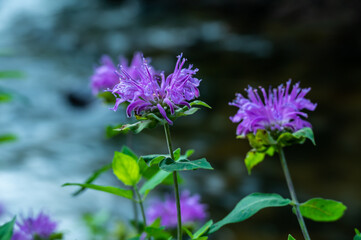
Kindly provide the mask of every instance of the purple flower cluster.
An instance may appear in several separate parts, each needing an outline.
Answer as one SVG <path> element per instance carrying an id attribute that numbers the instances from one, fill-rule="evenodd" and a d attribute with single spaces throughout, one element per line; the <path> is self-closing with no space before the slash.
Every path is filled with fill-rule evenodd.
<path id="1" fill-rule="evenodd" d="M 40 213 L 36 216 L 30 216 L 26 218 L 22 218 L 21 220 L 16 223 L 17 229 L 14 233 L 11 240 L 33 240 L 35 235 L 36 236 L 37 236 L 44 239 L 49 238 L 51 234 L 55 232 L 57 226 L 56 222 L 52 221 L 49 216 L 43 213 Z"/>
<path id="2" fill-rule="evenodd" d="M 116 73 L 117 69 L 112 60 L 109 56 L 105 55 L 100 59 L 101 65 L 95 68 L 94 73 L 91 77 L 91 86 L 93 94 L 95 95 L 102 91 L 109 89 L 112 89 L 115 85 L 119 83 L 119 77 Z M 121 56 L 119 61 L 120 65 L 124 67 L 131 76 L 135 78 L 137 77 L 135 69 L 141 65 L 143 61 L 143 57 L 142 53 L 135 53 L 131 62 L 129 66 L 127 59 Z"/>
<path id="3" fill-rule="evenodd" d="M 261 97 L 257 90 L 249 86 L 246 90 L 249 98 L 245 98 L 242 94 L 236 94 L 236 98 L 230 105 L 238 107 L 239 109 L 235 116 L 230 117 L 231 121 L 239 124 L 237 128 L 237 135 L 245 136 L 249 133 L 256 133 L 258 129 L 263 129 L 273 131 L 289 131 L 293 132 L 305 127 L 311 127 L 310 123 L 303 118 L 307 118 L 307 114 L 301 111 L 304 109 L 312 111 L 316 108 L 317 104 L 314 104 L 304 96 L 310 91 L 310 88 L 304 89 L 300 88 L 298 83 L 294 84 L 291 91 L 291 79 L 286 84 L 286 86 L 281 85 L 273 89 L 269 88 L 268 95 L 264 88 L 260 87 L 260 91 L 263 93 Z"/>
<path id="4" fill-rule="evenodd" d="M 113 110 L 116 111 L 121 103 L 126 102 L 129 104 L 126 110 L 127 116 L 130 117 L 133 111 L 137 115 L 141 115 L 145 113 L 154 112 L 159 112 L 170 125 L 173 122 L 168 118 L 167 113 L 168 112 L 173 115 L 176 109 L 182 106 L 188 106 L 190 109 L 189 101 L 195 98 L 199 97 L 199 92 L 198 87 L 201 81 L 193 76 L 198 72 L 198 69 L 192 69 L 192 64 L 187 68 L 183 68 L 186 59 L 182 58 L 182 54 L 177 57 L 178 59 L 173 73 L 165 77 L 164 72 L 157 73 L 147 62 L 145 58 L 137 65 L 135 65 L 131 68 L 121 65 L 117 73 L 119 77 L 119 82 L 113 87 L 111 91 L 117 99 Z"/>
<path id="5" fill-rule="evenodd" d="M 159 201 L 155 202 L 149 207 L 148 207 L 146 215 L 150 222 L 152 222 L 158 218 L 162 219 L 161 220 L 161 225 L 170 228 L 175 228 L 177 225 L 177 215 L 176 200 L 172 197 L 168 196 L 164 201 Z M 200 195 L 194 195 L 192 197 L 188 191 L 183 191 L 180 197 L 182 224 L 191 224 L 196 222 L 200 222 L 204 221 L 207 216 L 206 210 L 207 206 L 204 204 L 200 203 Z"/>

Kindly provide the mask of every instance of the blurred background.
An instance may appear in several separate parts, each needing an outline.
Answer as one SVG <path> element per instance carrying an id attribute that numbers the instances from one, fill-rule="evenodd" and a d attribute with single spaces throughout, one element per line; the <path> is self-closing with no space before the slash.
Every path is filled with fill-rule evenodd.
<path id="1" fill-rule="evenodd" d="M 227 105 L 237 91 L 243 93 L 246 86 L 275 86 L 292 78 L 294 82 L 300 81 L 302 87 L 312 87 L 307 97 L 318 104 L 316 111 L 308 115 L 313 126 L 317 147 L 310 143 L 285 149 L 299 200 L 304 201 L 312 197 L 322 197 L 343 201 L 348 207 L 344 218 L 332 223 L 319 223 L 306 220 L 311 236 L 318 240 L 344 240 L 353 238 L 355 227 L 361 228 L 361 137 L 361 2 L 356 0 L 344 1 L 331 0 L 303 1 L 230 0 L 168 1 L 115 0 L 61 1 L 33 0 L 0 0 L 0 49 L 3 54 L 0 58 L 0 70 L 21 70 L 26 76 L 21 79 L 0 81 L 1 89 L 14 93 L 12 102 L 0 105 L 0 133 L 15 133 L 17 141 L 0 145 L 0 201 L 6 211 L 0 218 L 0 224 L 14 215 L 43 210 L 59 222 L 59 230 L 65 232 L 65 239 L 90 239 L 89 232 L 81 218 L 84 213 L 107 214 L 111 219 L 124 220 L 131 218 L 131 204 L 126 200 L 90 190 L 76 198 L 70 197 L 75 188 L 60 188 L 64 182 L 82 182 L 96 169 L 111 161 L 114 152 L 127 142 L 125 135 L 110 139 L 105 138 L 105 126 L 125 122 L 125 114 L 121 111 L 115 113 L 91 94 L 89 79 L 102 54 L 109 54 L 115 60 L 121 55 L 131 58 L 134 51 L 143 51 L 145 56 L 150 57 L 154 68 L 172 71 L 178 54 L 182 52 L 200 70 L 197 75 L 201 80 L 201 99 L 212 106 L 213 110 L 203 109 L 193 116 L 177 120 L 171 130 L 175 147 L 196 149 L 195 157 L 206 157 L 216 170 L 185 173 L 182 188 L 201 194 L 203 202 L 209 205 L 209 217 L 216 221 L 224 217 L 240 199 L 252 192 L 277 192 L 285 197 L 289 196 L 278 158 L 268 158 L 248 175 L 243 162 L 244 156 L 250 148 L 246 140 L 236 140 L 235 126 L 228 118 L 236 113 L 236 108 Z M 284 240 L 290 232 L 296 239 L 302 239 L 296 218 L 288 207 L 264 210 L 243 223 L 227 225 L 209 239 Z M 139 155 L 167 152 L 163 130 L 159 127 L 131 136 L 131 146 Z M 110 172 L 97 180 L 98 184 L 118 184 Z M 168 192 L 171 188 L 163 187 L 158 192 Z M 157 196 L 155 191 L 149 198 Z"/>

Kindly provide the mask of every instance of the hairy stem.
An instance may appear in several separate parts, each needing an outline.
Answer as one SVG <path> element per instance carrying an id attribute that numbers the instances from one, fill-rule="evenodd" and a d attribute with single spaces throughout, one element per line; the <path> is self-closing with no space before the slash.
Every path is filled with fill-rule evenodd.
<path id="1" fill-rule="evenodd" d="M 308 232 L 302 215 L 300 211 L 299 204 L 294 188 L 292 180 L 289 172 L 284 153 L 282 146 L 278 146 L 278 150 L 280 158 L 281 163 L 286 180 L 291 197 L 295 205 L 294 207 L 296 211 L 296 215 L 301 229 L 305 240 L 311 240 L 311 239 Z"/>
<path id="2" fill-rule="evenodd" d="M 173 173 L 173 177 L 175 194 L 177 209 L 177 223 L 178 221 L 177 230 L 177 239 L 180 240 L 182 239 L 182 227 L 181 214 L 181 210 L 180 201 L 178 184 L 177 175 L 177 171 L 174 171 Z M 174 157 L 171 140 L 170 131 L 168 123 L 165 123 L 164 126 L 167 144 L 169 152 L 170 155 L 173 160 L 175 160 Z"/>

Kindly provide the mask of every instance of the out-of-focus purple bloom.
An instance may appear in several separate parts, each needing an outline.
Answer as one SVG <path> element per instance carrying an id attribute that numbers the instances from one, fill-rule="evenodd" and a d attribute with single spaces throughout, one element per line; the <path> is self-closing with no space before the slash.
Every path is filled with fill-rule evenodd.
<path id="1" fill-rule="evenodd" d="M 5 207 L 0 201 L 0 218 L 5 212 Z"/>
<path id="2" fill-rule="evenodd" d="M 161 219 L 161 225 L 170 228 L 175 228 L 177 225 L 177 213 L 176 202 L 173 197 L 168 196 L 164 201 L 159 201 L 155 202 L 149 207 L 148 207 L 146 215 L 150 223 L 159 218 Z M 182 224 L 190 224 L 204 221 L 207 216 L 206 210 L 207 206 L 204 204 L 200 203 L 200 196 L 196 194 L 196 195 L 191 196 L 188 191 L 183 191 L 180 197 Z"/>
<path id="3" fill-rule="evenodd" d="M 175 110 L 181 106 L 190 106 L 188 102 L 193 99 L 199 97 L 199 92 L 198 88 L 200 80 L 194 77 L 198 70 L 199 69 L 192 69 L 192 64 L 187 68 L 183 68 L 186 59 L 182 58 L 182 54 L 178 56 L 178 58 L 174 72 L 166 77 L 165 76 L 163 71 L 159 74 L 154 71 L 152 67 L 148 65 L 147 60 L 143 58 L 142 64 L 139 67 L 133 68 L 134 72 L 130 72 L 126 67 L 120 66 L 118 73 L 120 81 L 111 91 L 117 99 L 113 110 L 116 111 L 121 103 L 128 102 L 129 104 L 126 111 L 128 117 L 130 117 L 133 111 L 137 115 L 141 115 L 144 113 L 155 112 L 159 112 L 170 125 L 173 122 L 167 117 L 168 112 L 174 115 Z"/>
<path id="4" fill-rule="evenodd" d="M 316 108 L 317 104 L 314 104 L 304 96 L 310 91 L 310 88 L 303 89 L 299 87 L 299 83 L 294 84 L 290 92 L 291 80 L 286 83 L 286 86 L 281 85 L 273 89 L 269 88 L 268 95 L 264 88 L 260 87 L 262 95 L 261 97 L 257 90 L 249 86 L 246 90 L 249 98 L 245 98 L 242 94 L 236 94 L 236 99 L 228 104 L 238 107 L 239 109 L 235 116 L 230 117 L 231 121 L 239 124 L 237 128 L 237 135 L 245 136 L 249 133 L 256 133 L 258 129 L 263 129 L 273 131 L 289 131 L 293 132 L 305 127 L 312 127 L 309 122 L 304 120 L 308 115 L 300 110 L 304 109 L 312 111 Z"/>
<path id="5" fill-rule="evenodd" d="M 117 69 L 112 60 L 109 56 L 105 55 L 100 59 L 101 65 L 95 68 L 94 73 L 91 77 L 91 86 L 93 94 L 97 94 L 102 91 L 109 89 L 112 89 L 115 85 L 119 83 L 119 77 L 116 73 Z M 141 65 L 143 61 L 143 57 L 142 53 L 138 52 L 134 54 L 134 56 L 129 66 L 127 59 L 121 56 L 119 61 L 121 65 L 125 68 L 132 77 L 137 78 L 137 72 L 134 70 Z"/>
<path id="6" fill-rule="evenodd" d="M 33 240 L 34 236 L 37 236 L 41 238 L 47 238 L 52 234 L 55 232 L 57 226 L 56 222 L 52 221 L 49 216 L 43 213 L 40 213 L 36 216 L 31 216 L 26 218 L 22 218 L 21 220 L 16 222 L 16 229 L 12 237 L 12 240 Z"/>

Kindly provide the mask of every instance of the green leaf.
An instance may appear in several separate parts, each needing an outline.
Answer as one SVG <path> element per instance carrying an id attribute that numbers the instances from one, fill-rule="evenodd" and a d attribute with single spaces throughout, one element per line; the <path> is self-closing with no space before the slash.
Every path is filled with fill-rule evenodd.
<path id="1" fill-rule="evenodd" d="M 122 145 L 121 152 L 122 153 L 123 153 L 133 158 L 133 159 L 138 160 L 138 156 L 128 147 L 124 145 L 123 147 Z"/>
<path id="2" fill-rule="evenodd" d="M 194 150 L 192 149 L 188 150 L 187 150 L 185 154 L 186 158 L 190 157 L 192 154 L 193 156 Z"/>
<path id="3" fill-rule="evenodd" d="M 147 234 L 147 237 L 153 237 L 156 239 L 163 240 L 161 239 L 167 240 L 167 239 L 172 236 L 167 232 L 163 229 L 165 229 L 161 224 L 160 218 L 157 218 L 152 224 L 148 226 L 144 229 Z"/>
<path id="4" fill-rule="evenodd" d="M 236 206 L 225 218 L 211 226 L 210 233 L 212 233 L 218 230 L 223 226 L 227 224 L 239 222 L 243 221 L 249 218 L 255 214 L 262 209 L 269 207 L 279 207 L 288 205 L 291 203 L 291 199 L 286 199 L 277 194 L 254 193 L 247 196 L 240 201 Z"/>
<path id="5" fill-rule="evenodd" d="M 174 181 L 173 176 L 171 173 L 167 178 L 163 180 L 162 184 L 165 185 L 169 185 L 173 186 L 174 185 Z M 184 180 L 181 176 L 181 174 L 177 174 L 177 181 L 179 185 L 183 184 Z"/>
<path id="6" fill-rule="evenodd" d="M 257 130 L 256 134 L 251 133 L 247 135 L 250 145 L 258 151 L 264 152 L 265 151 L 271 146 L 276 144 L 276 142 L 273 138 L 268 132 L 268 131 L 262 129 L 258 129 L 260 130 Z"/>
<path id="7" fill-rule="evenodd" d="M 119 152 L 115 152 L 114 155 L 112 166 L 113 170 L 113 172 L 117 177 L 118 179 L 128 186 L 133 186 L 137 184 L 141 178 L 139 166 L 136 160 L 132 157 L 123 153 Z"/>
<path id="8" fill-rule="evenodd" d="M 209 220 L 208 222 L 204 224 L 201 228 L 194 233 L 194 238 L 199 238 L 203 235 L 209 230 L 213 223 L 213 220 Z"/>
<path id="9" fill-rule="evenodd" d="M 159 164 L 159 162 L 163 160 L 165 158 L 169 156 L 170 155 L 160 154 L 153 154 L 149 155 L 141 156 L 141 158 L 145 161 L 148 166 L 154 165 L 155 164 Z"/>
<path id="10" fill-rule="evenodd" d="M 277 143 L 283 147 L 288 146 L 295 144 L 303 144 L 306 140 L 307 139 L 311 140 L 314 145 L 315 145 L 315 142 L 313 132 L 311 128 L 305 128 L 298 130 L 299 131 L 293 133 L 287 132 L 283 133 L 278 137 L 277 142 Z"/>
<path id="11" fill-rule="evenodd" d="M 147 128 L 153 128 L 157 126 L 157 121 L 156 121 L 153 119 L 148 119 L 144 120 L 141 120 L 134 123 L 128 124 L 119 125 L 113 126 L 108 126 L 106 130 L 106 133 L 107 137 L 112 137 L 119 134 L 119 133 L 126 134 L 131 131 L 136 134 L 141 132 L 142 131 Z"/>
<path id="12" fill-rule="evenodd" d="M 62 185 L 63 187 L 66 186 L 78 186 L 87 188 L 91 189 L 105 192 L 109 193 L 123 197 L 130 199 L 133 199 L 133 191 L 129 190 L 121 189 L 116 187 L 108 186 L 103 186 L 91 184 L 87 184 L 71 183 L 67 183 Z"/>
<path id="13" fill-rule="evenodd" d="M 140 189 L 140 193 L 143 195 L 147 195 L 149 192 L 150 191 L 163 182 L 163 181 L 172 173 L 161 170 L 158 170 L 160 171 L 152 177 L 147 181 L 146 181 Z"/>
<path id="14" fill-rule="evenodd" d="M 245 161 L 245 164 L 248 171 L 249 176 L 250 175 L 253 168 L 254 167 L 263 161 L 265 156 L 265 153 L 254 151 L 256 150 L 252 150 L 248 152 L 244 161 Z"/>
<path id="15" fill-rule="evenodd" d="M 354 238 L 352 239 L 355 240 L 361 240 L 361 235 L 359 230 L 355 228 L 355 232 L 356 234 Z"/>
<path id="16" fill-rule="evenodd" d="M 288 240 L 296 240 L 293 236 L 292 237 L 290 233 L 288 236 Z"/>
<path id="17" fill-rule="evenodd" d="M 110 92 L 109 92 L 105 91 L 107 92 L 102 92 L 98 93 L 97 97 L 103 100 L 104 103 L 109 104 L 115 104 L 116 100 L 115 96 Z"/>
<path id="18" fill-rule="evenodd" d="M 307 127 L 302 129 L 301 129 L 294 133 L 292 134 L 297 138 L 304 138 L 309 139 L 315 146 L 316 144 L 314 138 L 313 130 L 311 128 Z"/>
<path id="19" fill-rule="evenodd" d="M 162 170 L 170 172 L 177 171 L 183 171 L 200 169 L 204 169 L 213 170 L 213 169 L 208 161 L 204 158 L 196 160 L 191 161 L 187 159 L 181 159 L 178 161 L 174 161 L 170 158 L 166 158 L 159 163 L 159 166 Z"/>
<path id="20" fill-rule="evenodd" d="M 192 239 L 193 239 L 193 235 L 189 229 L 188 229 L 184 226 L 182 226 L 183 231 L 186 232 L 187 235 Z"/>
<path id="21" fill-rule="evenodd" d="M 25 76 L 23 72 L 15 70 L 9 70 L 3 71 L 5 70 L 1 71 L 0 72 L 0 79 L 2 78 L 6 79 L 23 78 Z"/>
<path id="22" fill-rule="evenodd" d="M 181 154 L 181 150 L 182 149 L 178 148 L 177 149 L 173 151 L 174 159 L 176 161 L 180 158 Z"/>
<path id="23" fill-rule="evenodd" d="M 183 112 L 183 115 L 187 116 L 192 115 L 198 111 L 200 109 L 198 108 L 193 107 Z"/>
<path id="24" fill-rule="evenodd" d="M 12 99 L 12 95 L 8 93 L 2 92 L 0 92 L 0 102 L 10 102 Z"/>
<path id="25" fill-rule="evenodd" d="M 49 240 L 58 240 L 63 239 L 63 234 L 61 233 L 54 233 L 50 235 Z"/>
<path id="26" fill-rule="evenodd" d="M 208 104 L 204 102 L 199 100 L 196 100 L 192 102 L 191 101 L 190 105 L 193 106 L 195 105 L 207 107 L 207 108 L 212 109 L 212 107 L 208 105 Z"/>
<path id="27" fill-rule="evenodd" d="M 347 208 L 343 203 L 336 201 L 327 199 L 317 198 L 313 198 L 304 203 L 300 204 L 300 210 L 302 215 L 307 218 L 311 219 L 315 221 L 327 222 L 331 221 L 335 221 L 342 217 L 344 213 Z"/>
<path id="28" fill-rule="evenodd" d="M 13 228 L 15 223 L 16 217 L 14 217 L 11 221 L 6 223 L 1 226 L 0 227 L 0 240 L 11 240 L 13 233 Z"/>
<path id="29" fill-rule="evenodd" d="M 108 164 L 106 165 L 105 165 L 99 169 L 93 172 L 93 174 L 86 180 L 84 184 L 90 184 L 94 181 L 103 173 L 111 169 L 112 169 L 112 164 Z M 74 196 L 80 195 L 79 194 L 86 190 L 86 187 L 82 187 L 77 191 L 72 194 Z"/>
<path id="30" fill-rule="evenodd" d="M 12 134 L 3 134 L 5 135 L 0 135 L 0 144 L 2 143 L 14 141 L 18 138 L 14 135 Z"/>

